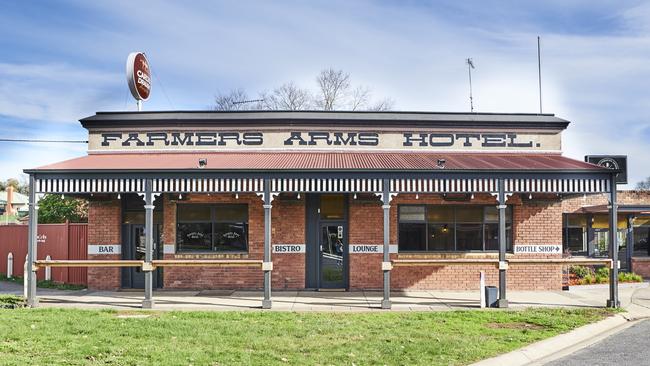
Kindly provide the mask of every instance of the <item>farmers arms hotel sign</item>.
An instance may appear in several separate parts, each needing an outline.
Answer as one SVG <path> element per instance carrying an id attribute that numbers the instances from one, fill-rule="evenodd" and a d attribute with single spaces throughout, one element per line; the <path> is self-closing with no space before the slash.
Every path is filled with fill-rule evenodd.
<path id="1" fill-rule="evenodd" d="M 146 126 L 135 121 L 129 125 L 112 125 L 106 121 L 102 124 L 87 122 L 89 129 L 89 151 L 95 152 L 174 151 L 205 150 L 211 151 L 230 150 L 347 150 L 400 150 L 441 151 L 500 151 L 561 152 L 561 128 L 551 128 L 530 123 L 509 127 L 505 124 L 498 127 L 465 120 L 450 125 L 440 126 L 433 120 L 425 126 L 405 129 L 396 128 L 394 122 L 391 126 L 371 125 L 361 123 L 356 127 L 337 128 L 326 120 L 319 121 L 310 118 L 309 123 L 293 123 L 289 126 L 280 124 L 262 125 L 241 118 L 241 114 L 230 113 L 235 118 L 229 123 L 227 119 L 228 113 L 223 113 L 224 120 L 208 125 L 191 120 L 175 122 L 173 126 L 150 123 Z"/>

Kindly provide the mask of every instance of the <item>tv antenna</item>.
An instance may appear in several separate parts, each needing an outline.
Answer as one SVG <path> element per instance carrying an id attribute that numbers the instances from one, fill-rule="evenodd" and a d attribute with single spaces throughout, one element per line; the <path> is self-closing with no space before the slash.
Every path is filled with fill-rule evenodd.
<path id="1" fill-rule="evenodd" d="M 541 66 L 541 53 L 540 38 L 538 35 L 537 40 L 537 47 L 538 69 L 538 75 L 539 97 L 539 113 L 542 114 L 542 87 Z"/>
<path id="2" fill-rule="evenodd" d="M 471 70 L 475 68 L 472 58 L 467 58 L 466 61 L 467 66 L 468 64 L 469 85 L 469 93 L 470 107 L 470 111 L 472 112 L 474 111 L 473 102 L 472 87 L 472 83 Z"/>

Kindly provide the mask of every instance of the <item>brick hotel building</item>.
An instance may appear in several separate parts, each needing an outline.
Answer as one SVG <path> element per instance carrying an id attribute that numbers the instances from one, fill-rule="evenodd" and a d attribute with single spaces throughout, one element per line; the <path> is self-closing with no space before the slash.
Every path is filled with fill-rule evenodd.
<path id="1" fill-rule="evenodd" d="M 33 204 L 40 193 L 56 193 L 88 198 L 89 259 L 106 262 L 88 269 L 88 287 L 94 289 L 145 288 L 145 300 L 151 304 L 151 289 L 265 289 L 264 307 L 271 307 L 271 290 L 322 289 L 384 289 L 383 307 L 390 307 L 390 290 L 478 289 L 478 272 L 485 271 L 487 285 L 500 285 L 500 305 L 507 305 L 506 290 L 560 290 L 566 283 L 567 267 L 573 263 L 608 265 L 602 259 L 620 260 L 621 268 L 650 275 L 648 239 L 650 230 L 650 197 L 642 192 L 616 192 L 616 171 L 562 156 L 562 133 L 570 123 L 551 114 L 489 114 L 485 113 L 256 111 L 236 112 L 101 112 L 80 121 L 88 131 L 88 155 L 26 171 L 30 176 Z M 616 254 L 609 250 L 614 236 L 618 242 Z M 32 242 L 30 248 L 35 262 L 38 249 Z"/>

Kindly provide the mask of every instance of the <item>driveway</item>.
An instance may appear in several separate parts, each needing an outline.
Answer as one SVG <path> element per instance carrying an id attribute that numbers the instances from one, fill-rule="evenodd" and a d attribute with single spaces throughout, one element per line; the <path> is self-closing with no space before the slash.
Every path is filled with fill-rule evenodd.
<path id="1" fill-rule="evenodd" d="M 650 320 L 644 320 L 630 327 L 588 347 L 578 351 L 570 355 L 546 364 L 550 366 L 578 366 L 587 365 L 591 366 L 606 365 L 616 365 L 620 366 L 633 365 L 646 365 L 650 364 L 650 347 L 648 347 L 648 335 L 650 335 Z"/>

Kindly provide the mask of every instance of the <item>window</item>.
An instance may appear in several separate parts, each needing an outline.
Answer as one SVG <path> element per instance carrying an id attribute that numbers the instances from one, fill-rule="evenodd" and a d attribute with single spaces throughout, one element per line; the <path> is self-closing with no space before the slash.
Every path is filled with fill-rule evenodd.
<path id="1" fill-rule="evenodd" d="M 587 234 L 587 216 L 579 214 L 566 214 L 564 218 L 564 225 L 563 236 L 564 250 L 568 249 L 573 254 L 586 254 L 588 250 L 587 245 L 588 241 Z"/>
<path id="2" fill-rule="evenodd" d="M 634 234 L 633 243 L 633 256 L 650 256 L 650 216 L 640 216 L 633 219 L 633 230 Z"/>
<path id="3" fill-rule="evenodd" d="M 400 251 L 481 251 L 498 250 L 498 211 L 495 206 L 459 206 L 421 205 L 399 205 L 399 215 L 398 242 Z M 512 249 L 512 217 L 510 206 L 506 211 L 506 235 L 507 251 Z"/>
<path id="4" fill-rule="evenodd" d="M 247 214 L 248 210 L 247 205 L 232 205 L 228 204 L 218 205 L 180 204 L 177 207 L 177 245 L 180 252 L 203 252 L 207 251 L 219 252 L 247 251 L 248 218 Z"/>

